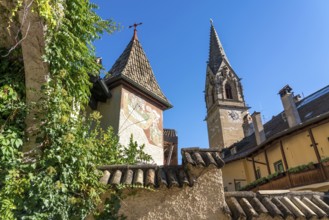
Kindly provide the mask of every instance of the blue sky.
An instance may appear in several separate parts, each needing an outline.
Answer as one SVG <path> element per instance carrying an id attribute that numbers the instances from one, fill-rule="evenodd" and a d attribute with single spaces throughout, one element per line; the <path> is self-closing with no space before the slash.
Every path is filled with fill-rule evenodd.
<path id="1" fill-rule="evenodd" d="M 264 123 L 283 110 L 277 92 L 288 83 L 296 93 L 306 96 L 329 84 L 329 0 L 277 0 L 273 1 L 253 0 L 248 1 L 226 0 L 207 0 L 153 1 L 149 0 L 133 1 L 93 0 L 99 7 L 98 14 L 104 18 L 111 18 L 122 26 L 122 30 L 111 35 L 105 35 L 95 43 L 97 56 L 103 57 L 103 64 L 108 71 L 123 51 L 131 39 L 134 31 L 127 27 L 136 22 L 144 22 L 138 29 L 138 37 L 150 62 L 158 82 L 162 90 L 174 107 L 164 112 L 164 127 L 176 129 L 179 139 L 179 147 L 208 147 L 207 127 L 205 122 L 206 110 L 203 91 L 205 86 L 206 68 L 206 63 L 208 59 L 210 26 L 209 19 L 212 18 L 227 56 L 234 70 L 242 80 L 246 102 L 251 107 L 250 112 L 261 111 Z"/>

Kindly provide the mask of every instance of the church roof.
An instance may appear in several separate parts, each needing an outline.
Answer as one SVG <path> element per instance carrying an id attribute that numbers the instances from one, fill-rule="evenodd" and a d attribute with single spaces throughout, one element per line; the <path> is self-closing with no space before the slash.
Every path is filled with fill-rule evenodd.
<path id="1" fill-rule="evenodd" d="M 157 100 L 161 103 L 167 108 L 172 107 L 168 100 L 163 93 L 160 88 L 154 75 L 153 71 L 145 53 L 140 42 L 137 37 L 137 30 L 135 30 L 134 35 L 124 51 L 116 61 L 108 73 L 108 75 L 106 78 L 106 82 L 108 85 L 120 79 L 122 79 L 126 81 Z"/>
<path id="2" fill-rule="evenodd" d="M 211 21 L 210 34 L 210 40 L 209 57 L 208 64 L 214 74 L 216 74 L 221 65 L 224 60 L 229 64 L 227 57 L 224 50 L 217 33 L 214 27 L 212 22 Z"/>
<path id="3" fill-rule="evenodd" d="M 284 116 L 283 112 L 280 113 L 272 118 L 271 120 L 264 124 L 264 129 L 266 137 L 266 141 L 260 145 L 257 146 L 255 137 L 254 133 L 251 135 L 232 145 L 228 148 L 221 151 L 225 154 L 224 159 L 225 163 L 226 162 L 234 161 L 247 156 L 251 153 L 256 151 L 263 146 L 268 142 L 294 131 L 308 125 L 308 123 L 312 123 L 315 121 L 326 120 L 329 116 L 329 85 L 300 100 L 296 104 L 296 106 L 302 122 L 301 124 L 291 128 L 290 129 L 287 121 Z M 232 155 L 230 154 L 230 150 L 232 147 L 236 147 L 236 154 Z"/>

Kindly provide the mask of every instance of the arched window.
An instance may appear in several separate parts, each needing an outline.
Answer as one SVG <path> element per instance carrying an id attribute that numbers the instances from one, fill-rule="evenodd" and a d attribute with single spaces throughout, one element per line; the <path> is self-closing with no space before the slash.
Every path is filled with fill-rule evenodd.
<path id="1" fill-rule="evenodd" d="M 233 99 L 232 90 L 230 85 L 228 84 L 226 84 L 225 87 L 226 98 L 229 99 Z"/>

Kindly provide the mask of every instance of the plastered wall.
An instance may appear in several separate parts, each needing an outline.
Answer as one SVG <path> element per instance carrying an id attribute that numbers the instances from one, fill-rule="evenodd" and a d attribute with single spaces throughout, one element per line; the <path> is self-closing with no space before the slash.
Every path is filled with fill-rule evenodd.
<path id="1" fill-rule="evenodd" d="M 119 137 L 119 141 L 124 147 L 129 145 L 131 135 L 133 135 L 133 140 L 138 142 L 139 146 L 145 144 L 144 151 L 151 156 L 153 160 L 149 162 L 162 165 L 164 160 L 163 143 L 163 113 L 160 109 L 148 102 L 140 96 L 137 95 L 122 86 L 118 86 L 110 90 L 112 97 L 104 103 L 100 102 L 98 103 L 97 110 L 102 114 L 101 127 L 106 130 L 110 125 Z"/>
<path id="2" fill-rule="evenodd" d="M 107 99 L 105 103 L 99 102 L 98 103 L 97 110 L 100 112 L 102 116 L 101 121 L 101 128 L 106 129 L 110 126 L 113 128 L 115 133 L 118 133 L 119 124 L 120 108 L 121 96 L 122 86 L 119 86 L 112 89 L 111 88 L 111 93 L 112 97 L 109 99 Z"/>
<path id="3" fill-rule="evenodd" d="M 139 145 L 145 144 L 145 152 L 152 156 L 153 160 L 150 162 L 162 165 L 164 160 L 163 143 L 163 114 L 161 110 L 141 97 L 135 94 L 124 88 L 122 88 L 121 93 L 120 109 L 119 120 L 119 125 L 118 132 L 120 143 L 126 146 L 128 145 L 130 140 L 131 134 L 133 134 L 133 138 Z"/>
<path id="4" fill-rule="evenodd" d="M 245 170 L 243 167 L 243 161 L 241 160 L 227 164 L 222 168 L 223 176 L 224 187 L 226 187 L 227 191 L 235 191 L 235 183 L 236 181 L 240 182 L 241 186 L 241 187 L 245 185 L 246 185 L 247 182 Z"/>
<path id="5" fill-rule="evenodd" d="M 145 219 L 159 220 L 166 219 L 188 219 L 192 220 L 209 219 L 230 219 L 224 215 L 222 209 L 225 203 L 222 180 L 221 170 L 217 169 L 212 169 L 198 178 L 193 187 L 177 188 L 163 188 L 154 191 L 142 190 L 126 190 L 124 199 L 122 200 L 120 212 L 127 216 L 128 220 Z"/>
<path id="6" fill-rule="evenodd" d="M 269 165 L 271 170 L 271 173 L 273 173 L 275 172 L 274 163 L 280 160 L 281 160 L 285 170 L 286 170 L 286 168 L 284 164 L 284 160 L 283 160 L 280 148 L 280 144 L 277 142 L 273 144 L 272 143 L 271 148 L 267 149 L 267 153 Z"/>
<path id="7" fill-rule="evenodd" d="M 312 130 L 316 143 L 318 143 L 318 148 L 321 159 L 328 157 L 329 157 L 329 123 L 324 123 L 326 124 L 319 125 L 318 127 L 312 128 Z"/>
<path id="8" fill-rule="evenodd" d="M 282 142 L 289 168 L 293 167 L 311 162 L 317 163 L 317 159 L 314 150 L 314 148 L 310 146 L 311 144 L 311 140 L 309 136 L 307 131 L 306 131 L 284 138 Z"/>
<path id="9" fill-rule="evenodd" d="M 281 138 L 282 143 L 285 156 L 288 164 L 288 168 L 294 167 L 310 163 L 311 162 L 318 163 L 314 148 L 315 147 L 311 146 L 312 142 L 307 128 L 302 131 L 298 131 L 288 136 Z M 234 161 L 225 165 L 223 169 L 223 175 L 225 186 L 229 180 L 231 181 L 235 178 L 240 178 L 241 175 L 239 169 L 244 171 L 248 183 L 253 182 L 255 178 L 252 162 L 245 159 L 239 159 L 241 160 Z M 329 123 L 326 122 L 311 128 L 321 159 L 329 157 Z M 280 147 L 280 140 L 279 140 L 266 147 L 267 155 L 271 173 L 275 173 L 274 163 L 281 160 L 285 170 L 286 170 Z M 255 167 L 261 170 L 262 177 L 269 175 L 266 165 L 255 163 Z M 266 162 L 264 152 L 261 152 L 254 156 L 255 161 Z M 229 191 L 233 190 L 233 188 L 229 186 Z M 244 165 L 240 162 L 244 161 Z"/>

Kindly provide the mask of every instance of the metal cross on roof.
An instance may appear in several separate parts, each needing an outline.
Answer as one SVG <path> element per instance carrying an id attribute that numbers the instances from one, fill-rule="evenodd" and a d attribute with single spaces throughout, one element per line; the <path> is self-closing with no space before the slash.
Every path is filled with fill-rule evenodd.
<path id="1" fill-rule="evenodd" d="M 129 26 L 129 28 L 135 27 L 134 28 L 134 30 L 137 30 L 137 26 L 144 24 L 142 23 L 134 23 L 134 24 Z"/>

